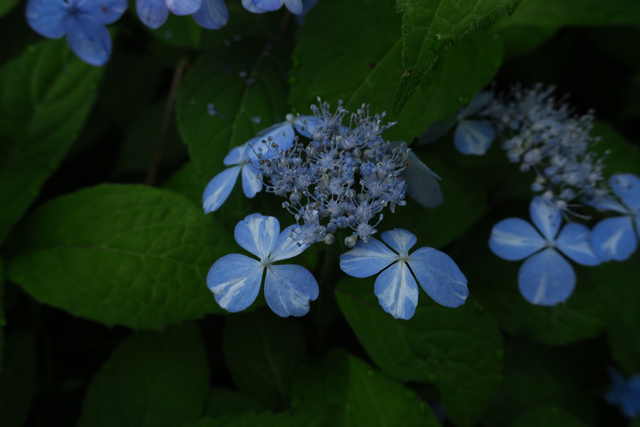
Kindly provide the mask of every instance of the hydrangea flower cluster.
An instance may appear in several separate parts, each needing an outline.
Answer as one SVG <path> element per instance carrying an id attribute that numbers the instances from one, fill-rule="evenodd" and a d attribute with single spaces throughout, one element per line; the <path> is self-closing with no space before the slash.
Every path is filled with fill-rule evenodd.
<path id="1" fill-rule="evenodd" d="M 612 383 L 610 391 L 606 394 L 605 399 L 610 403 L 619 406 L 622 412 L 629 418 L 634 418 L 640 415 L 640 374 L 636 374 L 627 379 L 614 369 L 610 368 L 609 371 L 611 377 Z"/>
<path id="2" fill-rule="evenodd" d="M 136 0 L 136 10 L 142 22 L 149 28 L 156 29 L 162 26 L 168 18 L 169 12 L 179 16 L 191 15 L 194 21 L 200 26 L 206 29 L 218 29 L 224 26 L 228 20 L 228 11 L 224 0 Z"/>

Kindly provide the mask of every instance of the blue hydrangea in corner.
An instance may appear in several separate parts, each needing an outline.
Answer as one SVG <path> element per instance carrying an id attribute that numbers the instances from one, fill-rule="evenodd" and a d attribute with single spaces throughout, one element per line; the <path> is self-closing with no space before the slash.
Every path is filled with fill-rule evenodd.
<path id="1" fill-rule="evenodd" d="M 224 26 L 228 20 L 228 11 L 224 0 L 136 0 L 136 8 L 138 15 L 143 23 L 148 27 L 154 29 L 158 28 L 164 24 L 168 18 L 169 12 L 180 16 L 191 15 L 195 22 L 200 26 L 207 29 L 218 29 Z"/>
<path id="2" fill-rule="evenodd" d="M 640 415 L 640 374 L 636 374 L 627 379 L 614 369 L 610 367 L 609 372 L 611 377 L 612 383 L 610 391 L 606 394 L 605 398 L 609 403 L 617 405 L 627 417 L 632 418 Z"/>
<path id="3" fill-rule="evenodd" d="M 126 10 L 128 5 L 127 0 L 28 0 L 26 11 L 26 19 L 31 28 L 43 36 L 52 39 L 58 39 L 66 35 L 67 42 L 72 51 L 81 59 L 89 64 L 96 66 L 101 66 L 105 64 L 110 56 L 112 45 L 110 35 L 105 26 L 118 20 Z"/>
<path id="4" fill-rule="evenodd" d="M 558 251 L 579 264 L 590 266 L 598 265 L 600 261 L 594 252 L 590 243 L 590 232 L 586 226 L 576 223 L 569 223 L 560 230 L 562 223 L 561 212 L 551 200 L 536 195 L 532 200 L 530 206 L 530 216 L 536 228 L 529 223 L 519 218 L 509 218 L 501 221 L 493 227 L 489 243 L 490 249 L 499 257 L 512 261 L 526 259 L 519 271 L 518 284 L 521 293 L 530 303 L 546 306 L 554 305 L 569 298 L 575 287 L 576 277 L 572 266 Z"/>
<path id="5" fill-rule="evenodd" d="M 216 302 L 223 308 L 231 312 L 239 312 L 250 306 L 255 300 L 260 289 L 265 270 L 264 293 L 268 305 L 276 314 L 282 317 L 305 315 L 309 310 L 309 303 L 319 296 L 319 287 L 313 275 L 303 267 L 296 265 L 274 265 L 275 262 L 291 258 L 303 252 L 309 246 L 297 244 L 290 236 L 295 225 L 287 228 L 280 233 L 280 225 L 276 218 L 255 213 L 248 216 L 236 225 L 234 236 L 240 246 L 260 259 L 256 260 L 240 254 L 231 254 L 222 257 L 215 262 L 207 275 L 207 285 L 214 294 Z"/>
<path id="6" fill-rule="evenodd" d="M 407 320 L 414 315 L 418 301 L 418 289 L 416 280 L 432 299 L 443 306 L 457 307 L 463 304 L 468 296 L 467 279 L 449 256 L 433 248 L 423 247 L 409 254 L 409 250 L 417 243 L 416 235 L 402 229 L 381 232 L 382 239 L 388 246 L 372 237 L 366 243 L 359 239 L 354 248 L 340 256 L 340 267 L 348 275 L 359 278 L 369 277 L 382 272 L 375 281 L 374 292 L 384 310 L 394 317 Z"/>
<path id="7" fill-rule="evenodd" d="M 280 9 L 284 4 L 290 12 L 294 14 L 299 15 L 303 13 L 303 0 L 242 0 L 242 4 L 247 11 L 255 13 L 264 13 Z"/>

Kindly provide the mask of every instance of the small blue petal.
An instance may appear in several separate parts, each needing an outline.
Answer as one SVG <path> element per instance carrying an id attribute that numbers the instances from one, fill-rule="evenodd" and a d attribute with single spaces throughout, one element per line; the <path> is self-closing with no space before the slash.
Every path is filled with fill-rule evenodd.
<path id="1" fill-rule="evenodd" d="M 541 232 L 543 236 L 550 240 L 553 240 L 557 234 L 562 223 L 562 219 L 560 211 L 554 203 L 540 196 L 537 196 L 532 199 L 530 206 L 530 215 L 533 222 Z"/>
<path id="2" fill-rule="evenodd" d="M 252 0 L 254 5 L 258 8 L 264 11 L 273 11 L 277 10 L 282 7 L 283 3 L 283 0 Z"/>
<path id="3" fill-rule="evenodd" d="M 255 300 L 259 291 L 264 268 L 260 262 L 240 254 L 230 254 L 218 259 L 211 268 L 207 276 L 207 286 L 214 294 L 216 302 L 223 308 L 231 312 L 236 312 L 244 310 L 252 304 Z"/>
<path id="4" fill-rule="evenodd" d="M 249 159 L 251 155 L 252 150 L 248 143 L 254 143 L 259 141 L 256 137 L 248 142 L 239 146 L 234 147 L 225 157 L 223 160 L 223 164 L 227 166 L 236 165 L 240 164 L 240 163 Z"/>
<path id="5" fill-rule="evenodd" d="M 631 218 L 627 217 L 616 217 L 603 219 L 595 225 L 591 232 L 591 243 L 595 253 L 600 260 L 604 262 L 612 260 L 621 261 L 628 259 L 637 247 L 637 238 L 634 232 Z"/>
<path id="6" fill-rule="evenodd" d="M 477 94 L 465 108 L 459 113 L 458 118 L 462 119 L 475 114 L 490 104 L 493 98 L 493 93 L 489 91 L 484 91 Z"/>
<path id="7" fill-rule="evenodd" d="M 280 235 L 270 256 L 270 260 L 274 262 L 291 258 L 300 254 L 310 246 L 307 244 L 302 244 L 300 245 L 289 235 L 299 226 L 295 224 L 288 227 L 280 233 Z"/>
<path id="8" fill-rule="evenodd" d="M 253 166 L 253 165 L 249 163 L 242 167 L 242 185 L 244 194 L 248 198 L 253 198 L 256 194 L 262 190 L 263 183 L 260 171 Z"/>
<path id="9" fill-rule="evenodd" d="M 590 230 L 584 225 L 576 223 L 569 223 L 561 231 L 556 242 L 557 248 L 568 257 L 579 264 L 590 266 L 594 266 L 600 264 L 600 260 L 596 255 L 591 245 L 590 236 Z"/>
<path id="10" fill-rule="evenodd" d="M 593 207 L 601 211 L 613 211 L 624 214 L 628 213 L 628 209 L 617 201 L 611 196 L 608 196 L 602 199 L 596 200 L 584 198 L 582 199 L 583 203 Z"/>
<path id="11" fill-rule="evenodd" d="M 217 175 L 210 181 L 205 189 L 203 196 L 203 207 L 206 214 L 215 211 L 220 208 L 229 196 L 234 186 L 241 169 L 238 165 L 237 167 L 228 168 Z"/>
<path id="12" fill-rule="evenodd" d="M 569 263 L 558 252 L 551 248 L 549 248 L 539 253 L 534 255 L 526 260 L 520 268 L 518 278 L 518 284 L 521 294 L 530 302 L 537 305 L 550 306 L 565 301 L 572 293 L 574 289 L 576 281 L 576 277 L 573 269 Z"/>
<path id="13" fill-rule="evenodd" d="M 382 243 L 374 238 L 370 238 L 367 244 L 360 240 L 358 240 L 354 248 L 347 252 L 340 255 L 340 268 L 347 274 L 353 277 L 362 278 L 371 276 L 376 274 L 398 259 L 398 255 L 392 251 Z"/>
<path id="14" fill-rule="evenodd" d="M 234 236 L 238 244 L 247 251 L 258 257 L 262 260 L 267 259 L 274 248 L 280 233 L 280 226 L 278 221 L 275 217 L 265 216 L 258 213 L 246 216 L 244 220 L 239 221 L 234 230 Z"/>
<path id="15" fill-rule="evenodd" d="M 202 0 L 165 0 L 167 6 L 170 11 L 176 15 L 190 15 L 195 13 L 200 9 Z"/>
<path id="16" fill-rule="evenodd" d="M 169 10 L 164 0 L 136 0 L 136 10 L 139 17 L 146 26 L 152 29 L 157 29 L 165 23 L 169 14 Z"/>
<path id="17" fill-rule="evenodd" d="M 206 29 L 221 29 L 228 21 L 229 16 L 227 7 L 223 0 L 202 0 L 202 5 L 198 11 L 194 14 L 192 16 L 195 22 L 200 26 Z"/>
<path id="18" fill-rule="evenodd" d="M 456 264 L 447 254 L 432 248 L 425 247 L 419 249 L 412 253 L 408 261 L 409 266 L 415 275 L 421 286 L 434 301 L 441 305 L 449 307 L 457 307 L 463 304 L 468 296 L 467 280 Z"/>
<path id="19" fill-rule="evenodd" d="M 128 0 L 77 0 L 76 5 L 77 9 L 82 12 L 88 14 L 102 24 L 110 24 L 116 22 L 121 17 L 128 7 Z"/>
<path id="20" fill-rule="evenodd" d="M 251 0 L 242 0 L 242 4 L 244 8 L 250 12 L 255 13 L 264 13 L 268 11 L 266 11 L 261 9 L 254 5 L 253 1 Z"/>
<path id="21" fill-rule="evenodd" d="M 633 210 L 640 210 L 640 178 L 633 174 L 627 173 L 625 174 L 621 174 L 613 175 L 610 179 L 610 184 L 613 191 L 621 199 L 624 204 Z"/>
<path id="22" fill-rule="evenodd" d="M 67 3 L 63 0 L 28 0 L 26 11 L 26 18 L 29 25 L 36 32 L 45 37 L 55 39 L 62 37 L 67 33 L 67 22 L 70 18 L 70 14 L 67 10 Z"/>
<path id="23" fill-rule="evenodd" d="M 295 119 L 292 123 L 298 133 L 302 135 L 307 138 L 312 138 L 313 134 L 319 131 L 319 129 L 322 125 L 323 121 L 321 119 L 314 116 L 300 116 Z"/>
<path id="24" fill-rule="evenodd" d="M 408 254 L 408 251 L 416 244 L 417 240 L 416 236 L 407 230 L 397 228 L 390 231 L 382 232 L 381 236 L 383 241 L 393 249 L 397 252 L 401 254 L 403 253 Z"/>
<path id="25" fill-rule="evenodd" d="M 268 132 L 261 135 L 260 141 L 267 141 L 263 144 L 269 152 L 265 154 L 266 158 L 273 156 L 275 150 L 271 146 L 272 143 L 277 144 L 277 151 L 285 151 L 292 147 L 294 142 L 295 134 L 293 127 L 290 123 L 284 121 L 280 126 L 269 128 Z M 271 142 L 269 142 L 269 138 L 273 138 Z"/>
<path id="26" fill-rule="evenodd" d="M 306 269 L 297 265 L 273 265 L 268 268 L 265 283 L 265 299 L 270 308 L 278 315 L 282 317 L 294 316 L 299 317 L 305 315 L 310 309 L 309 305 L 310 301 L 315 300 L 319 294 L 319 288 L 316 280 L 312 274 Z"/>
<path id="27" fill-rule="evenodd" d="M 546 243 L 545 241 L 531 224 L 519 218 L 508 218 L 494 225 L 489 242 L 489 246 L 493 253 L 504 259 L 512 261 L 523 259 L 543 248 Z"/>
<path id="28" fill-rule="evenodd" d="M 109 32 L 104 25 L 88 15 L 81 16 L 77 15 L 68 20 L 67 42 L 72 51 L 81 59 L 87 63 L 96 66 L 101 66 L 105 64 L 109 58 L 111 51 L 111 40 Z"/>
<path id="29" fill-rule="evenodd" d="M 404 261 L 392 265 L 380 274 L 376 280 L 374 288 L 374 293 L 378 298 L 380 304 L 384 310 L 395 318 L 408 320 L 414 315 L 418 300 L 418 286 L 406 265 Z"/>
<path id="30" fill-rule="evenodd" d="M 407 157 L 407 166 L 401 173 L 406 185 L 406 193 L 422 206 L 428 208 L 435 208 L 439 206 L 443 203 L 443 198 L 442 191 L 438 182 L 440 177 L 429 168 L 410 150 Z"/>
<path id="31" fill-rule="evenodd" d="M 290 12 L 297 15 L 301 15 L 303 12 L 303 4 L 302 0 L 284 0 L 284 4 Z"/>
<path id="32" fill-rule="evenodd" d="M 459 122 L 455 117 L 451 117 L 442 122 L 438 121 L 431 124 L 427 129 L 423 135 L 419 138 L 418 145 L 424 145 L 429 144 L 437 140 L 445 134 L 455 126 Z"/>
<path id="33" fill-rule="evenodd" d="M 461 153 L 467 155 L 484 155 L 490 146 L 495 136 L 494 128 L 488 122 L 480 120 L 463 120 L 458 125 L 454 135 L 454 143 L 457 150 Z"/>

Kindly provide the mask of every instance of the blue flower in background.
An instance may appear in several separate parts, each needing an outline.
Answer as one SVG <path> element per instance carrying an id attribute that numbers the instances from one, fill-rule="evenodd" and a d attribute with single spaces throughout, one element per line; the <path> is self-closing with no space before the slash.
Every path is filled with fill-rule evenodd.
<path id="1" fill-rule="evenodd" d="M 410 256 L 408 252 L 417 242 L 415 235 L 404 229 L 396 229 L 381 233 L 382 239 L 388 246 L 373 238 L 369 238 L 368 243 L 359 239 L 354 248 L 340 256 L 340 267 L 348 275 L 359 278 L 369 277 L 382 272 L 376 279 L 374 291 L 383 309 L 395 318 L 410 319 L 414 314 L 418 301 L 418 289 L 416 280 L 430 297 L 443 306 L 457 307 L 463 304 L 468 296 L 467 279 L 449 256 L 433 248 L 424 247 L 414 251 Z"/>
<path id="2" fill-rule="evenodd" d="M 632 418 L 640 415 L 640 374 L 633 375 L 627 380 L 618 372 L 614 369 L 610 368 L 609 371 L 611 377 L 612 383 L 610 391 L 606 394 L 605 398 L 608 402 L 619 406 L 622 411 L 627 417 Z"/>
<path id="3" fill-rule="evenodd" d="M 436 140 L 446 133 L 457 124 L 456 130 L 454 136 L 454 145 L 459 152 L 466 155 L 484 155 L 495 138 L 495 132 L 492 126 L 488 121 L 480 119 L 470 119 L 469 117 L 477 114 L 489 105 L 493 98 L 492 92 L 479 92 L 465 108 L 461 109 L 457 116 L 444 121 L 435 123 L 431 125 L 420 139 L 420 144 L 426 144 Z"/>
<path id="4" fill-rule="evenodd" d="M 521 294 L 531 303 L 545 306 L 554 305 L 567 299 L 573 292 L 576 280 L 575 272 L 569 262 L 564 259 L 557 250 L 579 264 L 593 266 L 600 263 L 590 244 L 588 227 L 577 223 L 568 224 L 559 232 L 562 221 L 561 212 L 556 205 L 540 196 L 535 196 L 530 205 L 530 216 L 537 229 L 527 222 L 518 218 L 509 218 L 499 222 L 493 227 L 489 243 L 490 249 L 499 257 L 512 261 L 526 259 L 519 271 L 518 283 Z"/>
<path id="5" fill-rule="evenodd" d="M 224 0 L 136 0 L 136 8 L 138 15 L 144 24 L 148 27 L 154 29 L 158 28 L 163 25 L 166 21 L 170 12 L 176 15 L 191 15 L 196 23 L 200 26 L 207 29 L 218 29 L 224 26 L 228 20 L 228 11 Z"/>
<path id="6" fill-rule="evenodd" d="M 614 194 L 619 197 L 621 203 L 609 196 L 601 200 L 585 201 L 595 207 L 604 210 L 611 210 L 622 214 L 625 216 L 604 219 L 597 223 L 591 231 L 591 242 L 597 256 L 604 262 L 612 260 L 621 261 L 628 259 L 637 248 L 637 240 L 636 233 L 640 233 L 640 179 L 632 174 L 620 174 L 610 177 L 609 184 Z M 633 225 L 634 221 L 636 225 L 635 232 Z"/>
<path id="7" fill-rule="evenodd" d="M 255 13 L 263 13 L 277 10 L 281 8 L 284 4 L 291 13 L 298 15 L 303 14 L 303 0 L 242 0 L 242 4 L 246 10 Z"/>
<path id="8" fill-rule="evenodd" d="M 274 265 L 275 262 L 291 258 L 303 252 L 309 246 L 297 244 L 290 236 L 296 225 L 288 227 L 281 234 L 278 219 L 256 213 L 248 216 L 237 224 L 234 235 L 237 242 L 241 247 L 260 259 L 256 260 L 240 254 L 232 254 L 224 256 L 216 261 L 207 275 L 207 285 L 214 294 L 216 302 L 223 308 L 231 312 L 242 311 L 251 305 L 257 297 L 265 270 L 264 292 L 267 303 L 272 310 L 281 317 L 305 315 L 309 310 L 309 303 L 317 298 L 319 293 L 318 285 L 313 275 L 303 267 L 296 265 Z"/>
<path id="9" fill-rule="evenodd" d="M 79 58 L 92 65 L 101 66 L 105 64 L 109 58 L 111 51 L 111 37 L 105 26 L 118 20 L 126 10 L 128 5 L 127 0 L 28 0 L 26 11 L 26 19 L 31 28 L 43 36 L 52 39 L 57 39 L 66 35 L 68 45 Z"/>

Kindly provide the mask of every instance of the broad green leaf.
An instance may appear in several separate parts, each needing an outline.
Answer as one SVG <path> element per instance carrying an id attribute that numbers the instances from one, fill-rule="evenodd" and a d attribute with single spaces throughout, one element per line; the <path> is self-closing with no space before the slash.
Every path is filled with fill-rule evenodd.
<path id="1" fill-rule="evenodd" d="M 311 412 L 307 411 L 301 412 L 287 412 L 273 413 L 268 412 L 256 413 L 251 412 L 242 414 L 226 416 L 217 418 L 206 417 L 197 422 L 186 424 L 182 427 L 298 427 L 302 426 L 307 427 L 318 427 L 325 426 L 324 422 L 324 411 Z"/>
<path id="2" fill-rule="evenodd" d="M 3 371 L 4 355 L 5 337 L 4 330 L 4 326 L 6 325 L 4 304 L 4 290 L 5 284 L 4 265 L 2 259 L 0 259 L 0 376 Z"/>
<path id="3" fill-rule="evenodd" d="M 427 403 L 419 398 L 414 392 L 358 358 L 348 354 L 342 350 L 331 350 L 324 358 L 300 370 L 294 379 L 292 408 L 322 410 L 327 410 L 326 425 L 350 427 L 399 426 L 414 426 L 435 427 L 440 425 L 434 417 Z"/>
<path id="4" fill-rule="evenodd" d="M 162 183 L 162 188 L 164 188 L 181 194 L 199 206 L 202 204 L 202 197 L 205 186 L 205 184 L 202 178 L 197 171 L 193 162 L 188 162 L 175 172 Z"/>
<path id="5" fill-rule="evenodd" d="M 494 320 L 472 300 L 468 300 L 464 306 L 455 309 L 438 306 L 420 288 L 420 300 L 414 317 L 408 321 L 395 320 L 379 307 L 377 297 L 373 294 L 374 280 L 349 278 L 340 280 L 336 294 L 340 307 L 358 339 L 374 362 L 388 374 L 402 381 L 415 381 L 435 383 L 440 393 L 448 415 L 456 425 L 467 426 L 477 422 L 500 377 L 502 362 L 502 340 Z"/>
<path id="6" fill-rule="evenodd" d="M 170 327 L 161 332 L 136 332 L 124 340 L 112 353 L 109 359 L 93 379 L 88 389 L 79 423 L 80 427 L 120 426 L 124 427 L 161 426 L 174 427 L 195 420 L 203 415 L 209 384 L 209 369 L 207 364 L 206 355 L 197 327 L 191 323 L 182 326 Z"/>
<path id="7" fill-rule="evenodd" d="M 407 228 L 418 237 L 418 243 L 422 246 L 439 248 L 449 243 L 467 231 L 474 223 L 478 221 L 487 210 L 486 200 L 486 191 L 478 180 L 461 172 L 459 168 L 434 155 L 417 153 L 423 162 L 442 178 L 440 182 L 444 200 L 442 205 L 433 209 L 425 209 L 407 196 L 407 205 L 396 207 L 395 213 L 387 213 L 377 228 L 381 230 L 388 230 L 394 228 Z M 406 224 L 409 218 L 411 223 L 410 227 Z"/>
<path id="8" fill-rule="evenodd" d="M 539 407 L 550 406 L 560 407 L 589 425 L 595 416 L 594 403 L 586 388 L 584 372 L 577 368 L 580 361 L 579 351 L 567 352 L 557 349 L 550 349 L 525 342 L 512 341 L 505 348 L 505 362 L 502 381 L 497 388 L 483 418 L 483 425 L 494 427 L 510 426 L 513 420 L 521 414 Z"/>
<path id="9" fill-rule="evenodd" d="M 7 335 L 6 342 L 4 368 L 0 376 L 0 424 L 4 427 L 23 427 L 29 413 L 29 408 L 36 390 L 36 351 L 33 332 L 24 330 L 19 330 Z"/>
<path id="10" fill-rule="evenodd" d="M 310 114 L 309 106 L 317 103 L 317 96 L 330 103 L 334 110 L 337 106 L 337 101 L 342 99 L 347 110 L 354 111 L 364 103 L 370 104 L 372 113 L 380 113 L 391 108 L 394 92 L 394 84 L 401 76 L 401 21 L 392 2 L 369 0 L 356 1 L 326 0 L 317 3 L 300 29 L 294 54 L 290 80 L 292 87 L 289 102 L 302 114 Z"/>
<path id="11" fill-rule="evenodd" d="M 437 62 L 434 67 L 423 80 L 416 92 L 396 119 L 397 124 L 384 133 L 384 137 L 391 140 L 402 140 L 410 142 L 416 137 L 420 136 L 432 123 L 444 120 L 457 113 L 461 107 L 467 105 L 474 96 L 486 85 L 491 82 L 502 61 L 502 45 L 501 40 L 484 33 L 463 39 L 459 44 L 448 49 Z"/>
<path id="12" fill-rule="evenodd" d="M 169 13 L 168 19 L 160 28 L 154 29 L 150 29 L 142 24 L 143 27 L 157 39 L 172 46 L 183 48 L 187 48 L 198 49 L 200 46 L 204 30 L 194 22 L 191 16 L 179 16 Z"/>
<path id="13" fill-rule="evenodd" d="M 222 312 L 206 285 L 206 274 L 215 260 L 235 247 L 231 234 L 221 225 L 204 216 L 200 208 L 178 194 L 145 186 L 102 185 L 57 198 L 41 206 L 28 217 L 12 236 L 8 246 L 13 257 L 8 261 L 7 268 L 10 279 L 19 284 L 37 300 L 66 310 L 75 315 L 89 318 L 109 325 L 120 324 L 135 328 L 152 328 Z"/>
<path id="14" fill-rule="evenodd" d="M 207 182 L 224 169 L 223 160 L 231 149 L 248 141 L 260 130 L 285 119 L 288 109 L 286 104 L 287 88 L 284 78 L 286 67 L 283 60 L 284 53 L 278 49 L 257 49 L 236 44 L 220 51 L 204 54 L 195 63 L 182 82 L 177 101 L 177 113 L 180 133 L 188 147 L 190 157 L 198 172 L 203 178 L 203 190 Z M 247 202 L 238 183 L 229 200 L 213 216 L 231 226 L 251 212 L 247 207 Z M 209 114 L 209 105 L 217 111 L 215 116 Z"/>
<path id="15" fill-rule="evenodd" d="M 571 414 L 563 410 L 553 406 L 549 407 L 542 407 L 533 409 L 522 414 L 515 418 L 511 426 L 514 427 L 585 427 L 585 425 Z"/>
<path id="16" fill-rule="evenodd" d="M 228 318 L 224 329 L 223 342 L 226 362 L 233 379 L 239 389 L 274 410 L 286 408 L 289 402 L 291 381 L 297 365 L 303 357 L 304 346 L 302 337 L 295 323 L 290 319 L 283 319 L 278 317 L 267 308 L 252 313 L 235 315 Z"/>
<path id="17" fill-rule="evenodd" d="M 250 412 L 260 413 L 265 411 L 266 407 L 247 395 L 237 391 L 224 388 L 211 388 L 208 396 L 206 409 L 205 413 L 212 418 L 216 418 L 233 415 L 239 415 Z"/>
<path id="18" fill-rule="evenodd" d="M 20 0 L 3 0 L 1 1 L 0 2 L 0 18 L 7 14 L 10 10 L 18 4 Z"/>
<path id="19" fill-rule="evenodd" d="M 102 74 L 102 68 L 90 66 L 75 57 L 63 40 L 43 42 L 30 47 L 26 53 L 0 70 L 0 116 L 10 121 L 16 126 L 23 130 L 28 140 L 19 140 L 0 136 L 0 243 L 13 225 L 21 217 L 38 194 L 40 187 L 55 170 L 77 136 L 94 101 L 97 86 Z"/>
<path id="20" fill-rule="evenodd" d="M 428 71 L 433 67 L 439 57 L 449 45 L 455 43 L 469 32 L 483 27 L 504 13 L 512 13 L 523 0 L 397 0 L 398 11 L 402 13 L 402 64 L 404 69 L 395 96 L 391 117 L 395 119 L 406 105 L 409 99 L 415 92 Z"/>
<path id="21" fill-rule="evenodd" d="M 526 0 L 511 17 L 506 17 L 496 23 L 494 29 L 519 26 L 542 26 L 553 27 L 572 26 L 611 25 L 640 24 L 640 3 L 627 0 L 610 0 L 606 1 L 596 0 L 565 0 L 561 1 L 551 0 Z"/>

